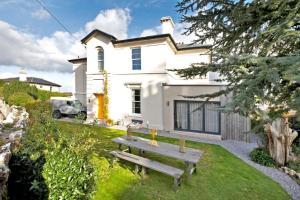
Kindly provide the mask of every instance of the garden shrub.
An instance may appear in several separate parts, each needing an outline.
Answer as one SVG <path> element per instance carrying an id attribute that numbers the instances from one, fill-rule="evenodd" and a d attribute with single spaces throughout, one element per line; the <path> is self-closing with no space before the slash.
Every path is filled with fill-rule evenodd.
<path id="1" fill-rule="evenodd" d="M 0 80 L 0 87 L 3 87 L 5 83 L 4 81 Z"/>
<path id="2" fill-rule="evenodd" d="M 89 162 L 89 158 L 90 152 L 93 147 L 95 142 L 87 131 L 83 131 L 82 134 L 75 135 L 71 133 L 60 132 L 57 126 L 56 121 L 51 118 L 51 109 L 48 101 L 37 101 L 26 105 L 26 108 L 30 115 L 30 121 L 28 129 L 26 133 L 22 139 L 21 146 L 13 153 L 12 166 L 14 176 L 10 177 L 9 188 L 18 188 L 18 191 L 10 191 L 9 195 L 11 199 L 21 199 L 19 191 L 29 195 L 30 199 L 88 199 L 92 192 L 94 183 L 93 174 L 93 169 Z"/>
<path id="3" fill-rule="evenodd" d="M 32 159 L 29 154 L 24 151 L 18 151 L 13 153 L 9 163 L 9 167 L 11 171 L 8 182 L 8 194 L 10 200 L 18 200 L 22 199 L 33 200 L 43 200 L 48 198 L 48 190 L 46 185 L 42 176 L 42 172 L 45 161 L 44 157 L 41 156 L 36 159 Z"/>
<path id="4" fill-rule="evenodd" d="M 3 95 L 5 101 L 10 105 L 14 103 L 14 102 L 9 101 L 13 98 L 10 96 L 12 96 L 17 93 L 22 93 L 26 94 L 30 96 L 35 100 L 38 100 L 45 101 L 50 99 L 50 97 L 55 96 L 70 96 L 70 94 L 68 93 L 53 92 L 41 90 L 38 90 L 35 86 L 31 86 L 30 84 L 22 82 L 17 81 L 13 81 L 8 84 L 4 84 L 3 87 L 2 92 L 0 88 L 0 96 Z M 1 85 L 0 87 L 1 89 Z"/>
<path id="5" fill-rule="evenodd" d="M 26 93 L 32 97 L 33 99 L 37 99 L 38 97 L 38 89 L 34 86 L 32 86 L 27 83 L 17 81 L 13 81 L 8 84 L 5 84 L 3 88 L 3 92 L 4 98 L 5 101 L 10 104 L 9 99 L 9 97 L 16 93 L 23 92 L 21 93 Z"/>
<path id="6" fill-rule="evenodd" d="M 26 93 L 22 92 L 19 92 L 12 94 L 8 99 L 9 104 L 12 105 L 20 106 L 25 107 L 25 105 L 30 103 L 34 102 L 34 100 L 31 96 Z"/>
<path id="7" fill-rule="evenodd" d="M 46 114 L 47 116 L 51 116 L 51 106 L 49 101 L 42 101 L 36 100 L 38 101 L 31 102 L 25 105 L 26 111 L 30 113 L 32 117 L 39 117 Z"/>
<path id="8" fill-rule="evenodd" d="M 292 151 L 300 160 L 300 145 L 298 143 L 294 143 L 290 146 L 292 147 Z"/>
<path id="9" fill-rule="evenodd" d="M 274 167 L 275 165 L 275 161 L 273 159 L 264 149 L 261 148 L 257 148 L 253 150 L 250 154 L 251 160 L 259 164 L 270 167 Z"/>
<path id="10" fill-rule="evenodd" d="M 51 99 L 49 98 L 54 96 L 57 97 L 65 97 L 73 95 L 68 93 L 53 92 L 42 90 L 38 90 L 38 99 L 42 101 L 45 101 Z"/>
<path id="11" fill-rule="evenodd" d="M 0 97 L 3 97 L 3 87 L 0 87 Z"/>
<path id="12" fill-rule="evenodd" d="M 297 161 L 290 161 L 287 163 L 287 167 L 294 170 L 299 173 L 300 173 L 300 160 L 295 160 Z"/>
<path id="13" fill-rule="evenodd" d="M 44 166 L 43 175 L 49 190 L 48 200 L 67 199 L 88 199 L 88 195 L 92 188 L 93 183 L 92 178 L 92 168 L 88 161 L 87 157 L 81 155 L 76 153 L 70 149 L 66 148 L 57 148 L 52 152 L 47 155 L 47 161 Z"/>

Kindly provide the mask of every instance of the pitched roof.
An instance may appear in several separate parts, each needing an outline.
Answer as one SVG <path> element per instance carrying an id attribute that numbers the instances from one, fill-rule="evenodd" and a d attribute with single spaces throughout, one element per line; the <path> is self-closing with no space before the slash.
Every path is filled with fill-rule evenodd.
<path id="1" fill-rule="evenodd" d="M 114 44 L 118 44 L 132 42 L 149 40 L 154 39 L 165 38 L 169 38 L 171 42 L 174 46 L 177 51 L 181 51 L 197 49 L 211 49 L 212 47 L 212 45 L 208 45 L 190 44 L 177 44 L 173 38 L 170 34 L 162 34 L 147 36 L 143 37 L 131 38 L 127 39 L 119 40 L 115 37 L 114 36 L 104 32 L 97 29 L 96 29 L 91 32 L 84 38 L 80 41 L 84 44 L 95 34 L 101 34 L 111 39 L 112 43 Z M 87 58 L 76 58 L 78 59 L 74 59 L 68 60 L 68 61 L 74 64 L 75 63 L 87 62 Z"/>
<path id="2" fill-rule="evenodd" d="M 178 43 L 176 44 L 179 50 L 195 49 L 202 48 L 211 48 L 212 46 L 213 45 L 205 44 L 206 45 L 200 44 L 183 44 L 179 43 L 178 45 Z"/>
<path id="3" fill-rule="evenodd" d="M 178 45 L 170 34 L 161 34 L 148 36 L 142 37 L 131 38 L 127 39 L 119 40 L 113 36 L 109 34 L 104 32 L 97 29 L 95 29 L 84 38 L 80 41 L 85 44 L 86 44 L 87 40 L 95 34 L 98 33 L 110 38 L 111 38 L 113 44 L 117 44 L 130 42 L 148 40 L 160 38 L 170 38 L 170 39 L 175 47 L 178 51 L 184 50 L 197 49 L 210 48 L 213 46 L 211 45 L 200 45 L 182 44 Z M 74 60 L 76 60 L 75 58 Z"/>
<path id="4" fill-rule="evenodd" d="M 84 58 L 71 59 L 67 61 L 74 64 L 77 63 L 87 62 L 87 58 L 86 57 Z"/>
<path id="5" fill-rule="evenodd" d="M 33 77 L 27 77 L 27 80 L 24 82 L 35 84 L 45 85 L 50 86 L 61 87 L 61 85 L 39 78 Z M 12 78 L 0 79 L 1 80 L 5 82 L 19 81 L 19 77 L 14 77 Z"/>
<path id="6" fill-rule="evenodd" d="M 114 43 L 112 44 L 117 44 L 131 42 L 137 41 L 148 40 L 160 38 L 169 38 L 173 44 L 177 51 L 187 50 L 194 49 L 208 49 L 212 47 L 212 45 L 200 45 L 194 44 L 196 45 L 186 44 L 177 44 L 173 38 L 170 34 L 157 34 L 159 35 L 154 35 L 142 37 L 132 38 L 121 40 L 117 40 L 111 41 Z"/>
<path id="7" fill-rule="evenodd" d="M 89 33 L 86 37 L 85 37 L 80 41 L 84 44 L 86 44 L 87 41 L 95 34 L 100 34 L 105 36 L 111 39 L 112 40 L 117 40 L 117 38 L 112 35 L 109 34 L 105 32 L 101 31 L 97 29 L 94 29 L 93 31 Z"/>

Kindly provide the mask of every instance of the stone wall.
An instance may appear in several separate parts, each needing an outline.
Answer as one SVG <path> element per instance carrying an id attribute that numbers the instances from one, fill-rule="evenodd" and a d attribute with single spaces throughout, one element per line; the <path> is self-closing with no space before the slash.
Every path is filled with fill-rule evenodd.
<path id="1" fill-rule="evenodd" d="M 7 143 L 9 144 L 4 145 L 1 147 L 0 148 L 0 200 L 5 199 L 6 199 L 7 195 L 7 183 L 10 172 L 10 170 L 8 166 L 10 158 L 11 158 L 11 143 Z"/>
<path id="2" fill-rule="evenodd" d="M 26 126 L 28 122 L 29 115 L 23 107 L 14 106 L 10 106 L 4 102 L 4 100 L 0 98 L 0 200 L 7 199 L 7 183 L 10 172 L 9 166 L 9 161 L 11 157 L 11 152 L 14 144 L 16 140 L 19 140 L 22 136 L 24 132 L 23 130 Z"/>

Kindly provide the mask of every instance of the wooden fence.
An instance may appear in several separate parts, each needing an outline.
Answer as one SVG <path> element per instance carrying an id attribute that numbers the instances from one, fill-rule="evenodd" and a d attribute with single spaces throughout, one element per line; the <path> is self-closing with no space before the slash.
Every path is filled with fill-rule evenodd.
<path id="1" fill-rule="evenodd" d="M 226 114 L 228 113 L 222 113 L 221 116 L 221 131 L 222 139 L 229 140 L 237 140 L 241 141 L 250 142 L 250 138 L 251 132 L 250 134 L 251 127 L 251 123 L 249 118 L 240 115 L 236 113 L 232 113 Z M 230 96 L 224 96 L 222 97 L 221 98 L 221 105 L 225 105 L 226 103 L 230 101 Z"/>

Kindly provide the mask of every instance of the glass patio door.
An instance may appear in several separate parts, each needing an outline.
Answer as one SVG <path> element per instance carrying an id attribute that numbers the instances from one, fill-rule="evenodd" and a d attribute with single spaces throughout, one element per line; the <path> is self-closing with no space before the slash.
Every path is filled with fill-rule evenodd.
<path id="1" fill-rule="evenodd" d="M 216 134 L 220 134 L 220 111 L 216 110 L 220 106 L 219 102 L 203 102 L 197 101 L 199 102 L 191 101 L 175 101 L 174 108 L 174 115 L 175 113 L 174 120 L 175 130 L 180 130 L 196 132 L 200 132 Z"/>

